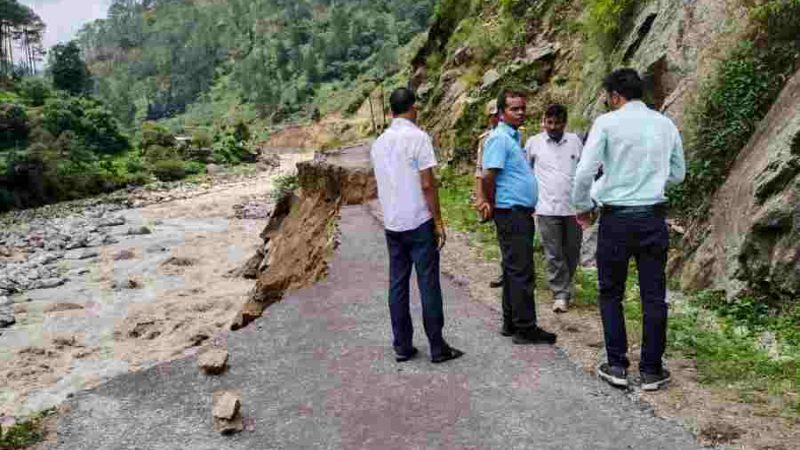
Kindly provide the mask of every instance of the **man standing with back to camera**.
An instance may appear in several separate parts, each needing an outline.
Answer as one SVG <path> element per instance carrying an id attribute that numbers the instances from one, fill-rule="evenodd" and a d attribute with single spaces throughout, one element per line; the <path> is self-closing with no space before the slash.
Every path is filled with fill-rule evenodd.
<path id="1" fill-rule="evenodd" d="M 503 316 L 502 335 L 513 336 L 514 344 L 556 343 L 556 335 L 538 328 L 534 297 L 534 277 L 533 244 L 535 228 L 533 216 L 536 207 L 538 194 L 536 180 L 521 145 L 521 134 L 519 129 L 525 119 L 527 104 L 527 95 L 519 91 L 507 89 L 501 92 L 497 105 L 502 121 L 490 135 L 485 145 L 483 162 L 484 172 L 483 182 L 487 205 L 483 212 L 484 219 L 494 218 L 502 254 L 503 276 L 502 299 Z"/>
<path id="2" fill-rule="evenodd" d="M 391 125 L 374 143 L 371 150 L 371 158 L 378 186 L 379 199 L 384 211 L 384 223 L 390 262 L 389 308 L 394 339 L 393 344 L 396 362 L 405 362 L 415 357 L 419 352 L 413 345 L 413 327 L 410 312 L 410 279 L 412 263 L 416 271 L 423 312 L 423 324 L 429 341 L 431 362 L 440 363 L 461 357 L 464 353 L 449 346 L 443 338 L 444 314 L 440 280 L 439 253 L 445 242 L 445 233 L 439 204 L 438 191 L 434 170 L 437 164 L 430 136 L 417 127 L 416 95 L 408 88 L 398 88 L 390 95 L 390 102 L 393 118 Z"/>
<path id="3" fill-rule="evenodd" d="M 598 181 L 594 198 L 602 205 L 598 240 L 597 257 L 600 309 L 603 322 L 607 359 L 598 369 L 598 375 L 613 386 L 627 387 L 628 351 L 623 304 L 629 261 L 632 256 L 637 262 L 643 317 L 643 336 L 641 352 L 640 371 L 643 390 L 657 390 L 669 381 L 671 373 L 662 366 L 662 358 L 665 351 L 668 309 L 666 301 L 666 279 L 665 268 L 669 243 L 669 235 L 666 222 L 667 208 L 666 187 L 683 182 L 685 175 L 685 164 L 681 137 L 675 125 L 665 116 L 648 108 L 642 101 L 644 84 L 634 69 L 620 69 L 609 75 L 603 82 L 607 105 L 614 111 L 597 118 L 592 128 L 576 173 L 573 192 L 573 202 L 579 214 L 577 219 L 585 228 L 593 222 L 595 205 L 591 191 L 598 164 L 602 163 L 604 174 Z"/>

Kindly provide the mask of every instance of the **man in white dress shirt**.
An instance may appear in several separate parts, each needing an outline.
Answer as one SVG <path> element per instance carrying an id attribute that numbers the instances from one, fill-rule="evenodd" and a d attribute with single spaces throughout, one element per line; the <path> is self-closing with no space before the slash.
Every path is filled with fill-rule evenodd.
<path id="1" fill-rule="evenodd" d="M 413 345 L 413 329 L 409 303 L 409 287 L 412 264 L 416 270 L 423 312 L 423 324 L 429 341 L 431 362 L 440 363 L 461 357 L 463 353 L 447 344 L 442 335 L 444 316 L 440 282 L 439 253 L 446 239 L 439 204 L 438 191 L 434 170 L 437 164 L 430 136 L 417 127 L 416 96 L 410 89 L 401 88 L 394 91 L 390 97 L 390 104 L 393 116 L 392 124 L 374 143 L 371 150 L 371 158 L 378 186 L 379 199 L 384 211 L 384 225 L 390 260 L 389 306 L 394 339 L 393 344 L 396 360 L 402 362 L 412 359 L 419 352 Z"/>
<path id="2" fill-rule="evenodd" d="M 573 279 L 578 265 L 582 236 L 581 229 L 576 219 L 576 213 L 571 204 L 572 185 L 582 150 L 582 142 L 577 135 L 565 132 L 568 116 L 567 109 L 561 105 L 555 104 L 548 107 L 543 118 L 543 132 L 529 139 L 526 145 L 526 151 L 539 184 L 539 202 L 536 210 L 538 226 L 547 262 L 548 284 L 554 295 L 553 312 L 566 313 L 572 299 L 573 287 Z"/>

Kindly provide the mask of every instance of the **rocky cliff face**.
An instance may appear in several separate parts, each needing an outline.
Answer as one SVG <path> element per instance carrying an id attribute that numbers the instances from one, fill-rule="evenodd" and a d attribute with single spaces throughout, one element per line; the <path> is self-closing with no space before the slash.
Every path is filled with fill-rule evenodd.
<path id="1" fill-rule="evenodd" d="M 702 89 L 726 56 L 747 35 L 765 39 L 771 30 L 756 30 L 753 17 L 757 7 L 778 2 L 742 2 L 734 0 L 662 0 L 619 2 L 628 6 L 612 22 L 614 30 L 601 36 L 591 35 L 592 23 L 591 0 L 556 0 L 537 2 L 463 2 L 455 0 L 442 2 L 428 39 L 413 62 L 411 82 L 424 99 L 423 125 L 432 132 L 444 158 L 464 166 L 471 163 L 477 138 L 484 126 L 483 107 L 506 85 L 524 86 L 533 93 L 528 105 L 531 119 L 527 125 L 527 134 L 537 133 L 539 118 L 546 104 L 558 101 L 569 106 L 573 131 L 588 131 L 592 119 L 602 112 L 599 96 L 601 79 L 611 68 L 625 66 L 637 68 L 648 82 L 647 103 L 671 117 L 685 133 L 692 104 L 707 93 Z M 674 256 L 673 267 L 687 288 L 722 288 L 735 295 L 747 286 L 788 298 L 800 297 L 800 243 L 797 239 L 800 214 L 797 204 L 800 164 L 800 140 L 797 136 L 800 114 L 795 75 L 745 148 L 728 150 L 739 154 L 724 184 L 709 189 L 708 196 L 714 195 L 710 214 L 692 220 L 676 217 L 693 242 Z M 692 145 L 687 145 L 688 161 L 701 165 L 705 156 L 694 154 Z M 500 35 L 499 46 L 485 44 Z"/>
<path id="2" fill-rule="evenodd" d="M 682 270 L 682 281 L 685 287 L 719 287 L 733 293 L 749 288 L 757 290 L 774 298 L 795 299 L 800 295 L 800 71 L 787 84 L 782 93 L 745 148 L 741 150 L 733 169 L 724 185 L 714 196 L 712 212 L 706 238 Z"/>

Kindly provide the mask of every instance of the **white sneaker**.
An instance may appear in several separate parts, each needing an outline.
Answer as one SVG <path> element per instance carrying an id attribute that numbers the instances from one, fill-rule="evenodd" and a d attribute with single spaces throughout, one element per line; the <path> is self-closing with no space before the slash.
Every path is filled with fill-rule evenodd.
<path id="1" fill-rule="evenodd" d="M 568 310 L 568 303 L 566 300 L 560 299 L 556 299 L 553 305 L 553 312 L 558 313 L 566 313 Z"/>

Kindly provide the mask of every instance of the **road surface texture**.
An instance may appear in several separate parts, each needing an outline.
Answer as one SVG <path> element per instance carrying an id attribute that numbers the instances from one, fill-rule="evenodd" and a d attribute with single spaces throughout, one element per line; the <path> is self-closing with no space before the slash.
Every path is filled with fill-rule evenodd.
<path id="1" fill-rule="evenodd" d="M 656 417 L 636 403 L 578 369 L 553 346 L 515 346 L 497 333 L 498 314 L 473 300 L 447 279 L 443 279 L 447 321 L 446 336 L 452 345 L 465 351 L 466 357 L 437 367 L 423 357 L 403 364 L 394 363 L 386 298 L 388 264 L 382 228 L 364 206 L 344 207 L 340 223 L 341 243 L 333 258 L 329 276 L 319 284 L 291 294 L 267 310 L 263 318 L 242 331 L 217 338 L 217 344 L 231 350 L 230 368 L 222 377 L 209 377 L 200 373 L 193 357 L 116 378 L 98 388 L 77 394 L 67 403 L 68 411 L 59 421 L 57 439 L 50 448 L 65 449 L 470 449 L 698 449 L 693 437 L 677 424 Z M 223 388 L 240 390 L 246 431 L 228 438 L 213 432 L 212 393 Z M 421 327 L 419 303 L 415 298 L 416 345 L 426 354 L 427 347 Z"/>

